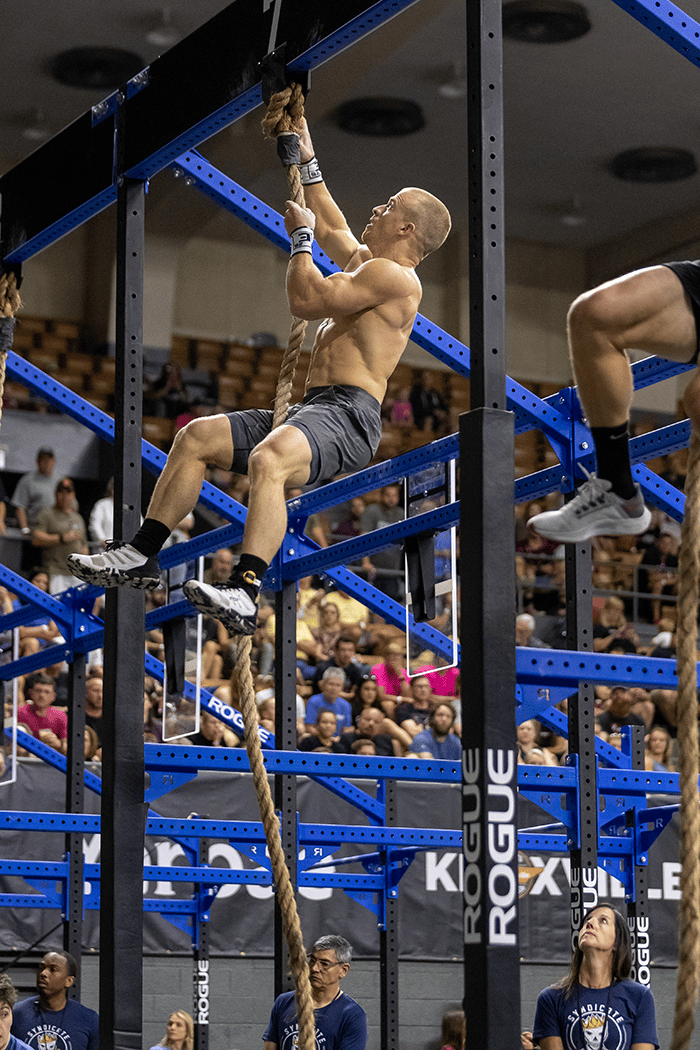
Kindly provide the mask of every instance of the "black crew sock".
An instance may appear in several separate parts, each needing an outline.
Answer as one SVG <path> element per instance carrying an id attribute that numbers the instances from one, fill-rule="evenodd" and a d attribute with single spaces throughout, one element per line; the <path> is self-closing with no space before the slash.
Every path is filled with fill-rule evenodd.
<path id="1" fill-rule="evenodd" d="M 590 428 L 596 451 L 598 476 L 612 482 L 612 491 L 622 499 L 629 500 L 635 496 L 636 488 L 632 475 L 629 453 L 629 438 L 628 423 L 614 427 L 598 427 Z"/>
<path id="2" fill-rule="evenodd" d="M 159 552 L 170 535 L 171 530 L 164 524 L 156 519 L 147 517 L 131 541 L 131 545 L 140 553 L 147 557 L 152 557 Z"/>
<path id="3" fill-rule="evenodd" d="M 242 552 L 234 572 L 237 583 L 245 589 L 253 601 L 257 601 L 262 580 L 268 567 L 268 563 L 256 556 Z M 255 582 L 245 578 L 239 583 L 240 577 L 250 573 L 253 575 Z"/>

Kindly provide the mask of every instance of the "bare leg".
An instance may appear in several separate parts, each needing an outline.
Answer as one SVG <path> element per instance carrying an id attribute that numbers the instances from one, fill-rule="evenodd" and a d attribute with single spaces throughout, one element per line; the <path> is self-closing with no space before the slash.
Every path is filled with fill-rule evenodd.
<path id="1" fill-rule="evenodd" d="M 230 469 L 233 457 L 233 445 L 229 421 L 223 414 L 194 420 L 177 434 L 165 466 L 157 482 L 146 515 L 163 523 L 172 530 L 196 505 L 201 489 L 207 464 L 212 464 L 226 470 Z"/>
<path id="2" fill-rule="evenodd" d="M 287 526 L 287 512 L 285 498 L 285 487 L 302 485 L 308 480 L 311 461 L 311 448 L 304 434 L 297 428 L 287 425 L 276 429 L 254 449 L 249 460 L 250 488 L 247 519 L 242 544 L 242 552 L 254 555 L 269 563 L 281 545 Z"/>
<path id="3" fill-rule="evenodd" d="M 638 271 L 603 285 L 577 299 L 570 310 L 568 324 L 571 357 L 582 403 L 592 427 L 613 427 L 623 424 L 628 418 L 633 389 L 632 379 L 626 349 L 636 349 L 671 359 L 689 361 L 696 350 L 696 335 L 693 315 L 680 281 L 667 267 L 660 266 Z"/>

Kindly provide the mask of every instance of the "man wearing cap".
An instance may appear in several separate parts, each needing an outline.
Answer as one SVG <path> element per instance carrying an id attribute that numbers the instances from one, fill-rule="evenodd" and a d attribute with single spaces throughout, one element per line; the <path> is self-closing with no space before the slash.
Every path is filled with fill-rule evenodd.
<path id="1" fill-rule="evenodd" d="M 55 482 L 52 476 L 55 465 L 55 454 L 53 448 L 41 447 L 37 454 L 37 469 L 22 476 L 16 485 L 12 499 L 19 526 L 24 534 L 29 534 L 41 509 L 53 506 Z"/>
<path id="2" fill-rule="evenodd" d="M 67 560 L 70 554 L 88 554 L 86 522 L 79 513 L 72 509 L 75 497 L 74 485 L 70 478 L 62 477 L 55 488 L 55 501 L 53 506 L 43 508 L 37 516 L 32 532 L 32 545 L 42 549 L 42 563 L 49 576 L 49 593 L 54 594 L 60 593 L 69 587 L 81 585 L 81 581 L 70 573 Z"/>

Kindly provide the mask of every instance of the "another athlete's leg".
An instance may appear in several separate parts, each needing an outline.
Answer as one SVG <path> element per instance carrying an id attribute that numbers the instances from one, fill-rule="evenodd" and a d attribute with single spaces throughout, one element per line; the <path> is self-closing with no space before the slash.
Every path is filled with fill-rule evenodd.
<path id="1" fill-rule="evenodd" d="M 641 534 L 648 527 L 650 515 L 632 478 L 628 444 L 628 419 L 633 390 L 632 377 L 626 350 L 635 349 L 677 360 L 691 360 L 696 348 L 696 334 L 693 314 L 680 281 L 668 267 L 660 266 L 638 271 L 604 285 L 578 298 L 570 309 L 568 326 L 571 357 L 581 401 L 588 418 L 596 451 L 598 476 L 582 486 L 576 498 L 559 511 L 536 515 L 530 522 L 540 534 L 560 542 L 582 541 L 598 534 Z"/>
<path id="2" fill-rule="evenodd" d="M 238 634 L 253 634 L 257 621 L 257 598 L 265 571 L 282 543 L 287 526 L 286 487 L 303 485 L 309 478 L 312 454 L 308 440 L 298 428 L 288 425 L 274 430 L 251 453 L 248 464 L 250 487 L 247 516 L 240 558 L 229 582 L 222 587 L 215 587 L 192 580 L 185 585 L 185 596 L 198 610 L 218 618 L 230 632 Z"/>
<path id="3" fill-rule="evenodd" d="M 177 434 L 165 466 L 157 482 L 144 523 L 132 540 L 95 555 L 72 555 L 68 561 L 72 570 L 81 580 L 106 587 L 122 584 L 147 590 L 158 585 L 160 578 L 157 554 L 174 528 L 195 506 L 199 497 L 206 467 L 209 463 L 229 470 L 234 456 L 230 424 L 227 416 L 219 415 L 194 420 Z"/>

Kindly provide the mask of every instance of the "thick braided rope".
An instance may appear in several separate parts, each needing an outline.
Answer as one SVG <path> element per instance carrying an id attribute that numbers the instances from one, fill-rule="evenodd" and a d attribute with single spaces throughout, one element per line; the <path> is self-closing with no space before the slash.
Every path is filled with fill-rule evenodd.
<path id="1" fill-rule="evenodd" d="M 6 370 L 7 352 L 11 349 L 14 330 L 14 316 L 21 306 L 21 302 L 17 286 L 16 276 L 12 271 L 0 273 L 0 422 L 2 415 L 2 408 Z"/>
<path id="2" fill-rule="evenodd" d="M 237 640 L 234 666 L 240 686 L 241 708 L 244 724 L 244 737 L 269 852 L 277 896 L 295 984 L 299 1023 L 298 1050 L 315 1050 L 316 1043 L 314 1006 L 307 962 L 294 891 L 281 840 L 279 820 L 275 810 L 259 738 L 256 702 L 250 662 L 252 640 L 247 637 Z M 294 318 L 278 381 L 273 414 L 273 429 L 283 424 L 288 411 L 296 366 L 306 327 L 306 321 Z M 303 97 L 300 90 L 287 89 L 273 96 L 263 126 L 267 134 L 274 137 L 283 131 L 293 130 L 292 120 L 298 121 L 303 115 Z M 286 169 L 296 174 L 289 175 L 290 191 L 295 202 L 305 205 L 298 169 L 295 165 Z"/>
<path id="3" fill-rule="evenodd" d="M 275 810 L 261 747 L 254 687 L 250 669 L 250 654 L 252 643 L 251 638 L 238 638 L 234 666 L 241 688 L 241 712 L 245 729 L 245 743 L 268 848 L 282 920 L 297 996 L 297 1011 L 299 1018 L 299 1050 L 314 1050 L 316 1043 L 316 1024 L 309 972 L 294 891 L 282 844 L 279 819 Z"/>
<path id="4" fill-rule="evenodd" d="M 300 85 L 294 84 L 273 95 L 262 123 L 262 128 L 267 137 L 276 139 L 280 134 L 297 131 L 301 120 L 304 116 L 303 94 Z M 290 329 L 287 348 L 284 354 L 274 402 L 273 415 L 273 429 L 282 424 L 286 417 L 291 399 L 292 386 L 298 361 L 306 330 L 307 324 L 305 320 L 293 317 Z M 286 167 L 289 190 L 289 198 L 302 207 L 306 206 L 298 165 L 290 165 Z"/>
<path id="5" fill-rule="evenodd" d="M 700 977 L 700 797 L 698 793 L 699 757 L 697 718 L 697 615 L 700 584 L 700 433 L 692 429 L 689 467 L 686 486 L 686 499 L 679 560 L 678 643 L 677 657 L 678 687 L 677 707 L 678 721 L 680 807 L 681 898 L 679 940 L 679 961 L 673 1031 L 670 1050 L 690 1050 L 694 1021 L 694 1014 Z"/>

